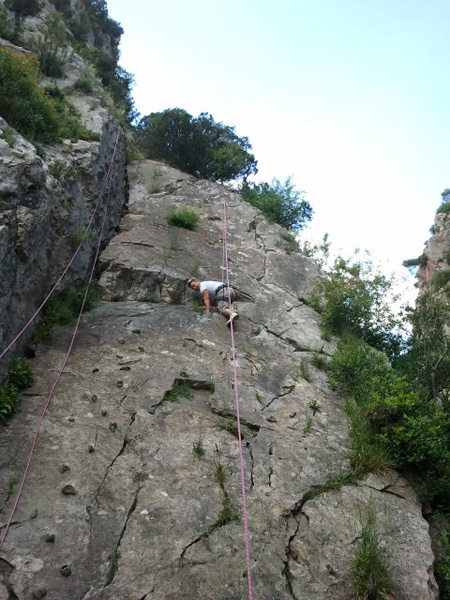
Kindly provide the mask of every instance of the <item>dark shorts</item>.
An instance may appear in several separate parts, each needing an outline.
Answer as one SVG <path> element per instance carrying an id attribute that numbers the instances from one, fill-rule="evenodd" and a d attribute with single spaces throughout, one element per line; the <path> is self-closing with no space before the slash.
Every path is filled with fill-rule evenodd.
<path id="1" fill-rule="evenodd" d="M 231 287 L 229 288 L 225 287 L 225 288 L 220 289 L 216 300 L 216 304 L 218 312 L 222 314 L 224 310 L 230 308 L 230 304 L 234 301 L 235 296 L 235 292 Z"/>

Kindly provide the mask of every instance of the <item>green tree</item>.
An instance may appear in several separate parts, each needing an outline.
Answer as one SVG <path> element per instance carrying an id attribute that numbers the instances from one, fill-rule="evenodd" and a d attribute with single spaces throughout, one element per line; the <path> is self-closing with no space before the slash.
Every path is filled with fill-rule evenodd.
<path id="1" fill-rule="evenodd" d="M 315 308 L 321 313 L 321 325 L 327 333 L 339 335 L 350 333 L 354 336 L 363 340 L 375 348 L 384 352 L 393 360 L 399 355 L 403 345 L 401 335 L 393 332 L 401 325 L 400 319 L 395 316 L 391 308 L 391 302 L 395 301 L 397 297 L 388 298 L 392 293 L 393 281 L 380 273 L 373 270 L 373 266 L 370 261 L 365 263 L 358 261 L 352 263 L 338 256 L 333 266 L 324 278 L 317 280 L 311 301 Z"/>
<path id="2" fill-rule="evenodd" d="M 450 304 L 440 297 L 429 292 L 418 297 L 415 309 L 409 308 L 407 312 L 407 318 L 412 327 L 413 333 L 409 341 L 409 350 L 398 362 L 397 368 L 404 373 L 415 387 L 421 390 L 424 396 L 430 399 L 442 399 L 450 413 Z"/>
<path id="3" fill-rule="evenodd" d="M 256 184 L 250 183 L 245 183 L 241 190 L 241 194 L 244 199 L 252 205 L 260 209 L 271 222 L 275 222 L 285 227 L 286 229 L 300 231 L 312 218 L 313 211 L 311 206 L 303 197 L 304 192 L 296 190 L 292 182 L 290 177 L 283 183 L 274 177 L 271 184 L 267 183 Z"/>
<path id="4" fill-rule="evenodd" d="M 217 181 L 229 181 L 233 179 L 244 178 L 257 171 L 255 158 L 249 151 L 251 147 L 247 138 L 239 138 L 235 133 L 234 128 L 215 122 L 212 116 L 207 113 L 201 113 L 196 119 L 183 109 L 175 108 L 144 116 L 139 122 L 136 129 L 137 142 L 141 150 L 147 158 L 165 161 L 172 166 L 195 176 Z"/>

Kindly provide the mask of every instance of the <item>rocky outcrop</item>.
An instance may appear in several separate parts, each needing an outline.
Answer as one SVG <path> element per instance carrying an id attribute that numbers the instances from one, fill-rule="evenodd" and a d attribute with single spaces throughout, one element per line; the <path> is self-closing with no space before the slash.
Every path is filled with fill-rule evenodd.
<path id="1" fill-rule="evenodd" d="M 100 142 L 77 141 L 73 143 L 68 140 L 55 147 L 47 147 L 46 162 L 39 157 L 34 146 L 15 132 L 12 148 L 4 139 L 0 139 L 0 277 L 0 347 L 4 347 L 29 319 L 40 304 L 72 256 L 93 213 L 103 187 L 113 152 L 118 125 L 113 119 L 103 118 Z M 107 222 L 104 238 L 106 244 L 119 223 L 125 203 L 125 143 L 121 136 L 115 157 Z M 100 231 L 106 198 L 104 193 L 101 207 L 93 221 L 93 233 L 83 246 L 62 284 L 63 288 L 85 280 L 94 255 L 98 232 Z M 0 133 L 8 126 L 0 117 Z M 52 170 L 51 165 L 59 166 L 58 174 Z"/>
<path id="2" fill-rule="evenodd" d="M 82 125 L 93 133 L 92 138 L 99 141 L 65 140 L 53 145 L 43 144 L 36 147 L 12 129 L 8 123 L 0 117 L 0 265 L 0 348 L 4 348 L 32 316 L 67 264 L 81 240 L 101 194 L 114 150 L 119 125 L 107 112 L 100 82 L 93 77 L 91 68 L 90 77 L 93 88 L 92 94 L 85 94 L 78 91 L 69 98 L 78 111 Z M 126 204 L 126 165 L 124 136 L 120 135 L 115 154 L 109 196 L 109 206 L 104 238 L 105 246 L 118 225 Z M 98 234 L 100 230 L 106 202 L 106 193 L 94 220 L 91 233 L 59 288 L 64 289 L 80 283 L 86 279 L 95 254 Z M 56 85 L 69 94 L 74 92 L 76 81 L 87 72 L 87 65 L 68 43 L 66 50 L 65 76 L 56 80 L 43 79 L 42 84 Z M 46 31 L 46 20 L 56 7 L 47 0 L 42 0 L 40 13 L 23 19 L 23 32 L 21 37 L 31 47 L 30 40 L 40 38 Z M 28 333 L 2 363 L 0 367 L 0 381 L 5 374 L 10 360 L 21 353 L 32 332 L 32 327 Z M 0 45 L 8 46 L 15 52 L 31 54 L 29 51 L 0 38 Z M 111 41 L 106 34 L 104 40 L 106 51 L 111 50 Z M 72 0 L 70 4 L 75 11 L 81 6 L 79 0 Z M 14 20 L 14 13 L 6 10 L 7 19 Z M 4 1 L 0 0 L 0 8 L 5 9 Z M 72 36 L 67 29 L 68 40 Z"/>
<path id="3" fill-rule="evenodd" d="M 390 565 L 398 600 L 438 599 L 428 529 L 415 494 L 406 481 L 391 471 L 340 488 L 331 483 L 350 470 L 347 425 L 343 399 L 331 390 L 316 358 L 328 359 L 336 345 L 321 338 L 317 315 L 303 300 L 318 273 L 315 263 L 298 253 L 285 254 L 279 227 L 268 223 L 260 213 L 227 187 L 195 180 L 164 165 L 146 160 L 129 167 L 130 193 L 129 211 L 100 259 L 100 281 L 105 299 L 96 311 L 84 317 L 75 345 L 43 427 L 24 492 L 0 558 L 0 598 L 67 600 L 233 599 L 247 597 L 246 568 L 233 369 L 229 330 L 221 314 L 202 315 L 195 311 L 195 299 L 186 288 L 186 279 L 194 273 L 201 278 L 221 278 L 223 199 L 228 204 L 228 247 L 232 284 L 237 290 L 240 318 L 234 330 L 254 597 L 259 599 L 340 600 L 351 598 L 350 566 L 359 543 L 365 513 L 375 511 L 378 539 Z M 22 410 L 0 434 L 0 528 L 12 506 L 14 476 L 21 477 L 34 428 L 66 349 L 71 331 L 63 329 L 55 333 L 49 347 L 39 347 L 33 362 L 35 383 L 22 400 Z M 167 225 L 167 211 L 182 204 L 198 211 L 200 219 L 196 232 Z"/>
<path id="4" fill-rule="evenodd" d="M 419 294 L 429 289 L 437 288 L 434 284 L 436 281 L 436 274 L 440 271 L 448 271 L 450 274 L 450 213 L 442 212 L 437 212 L 432 230 L 432 235 L 426 245 L 418 272 L 418 278 Z M 446 290 L 450 290 L 447 286 Z"/>

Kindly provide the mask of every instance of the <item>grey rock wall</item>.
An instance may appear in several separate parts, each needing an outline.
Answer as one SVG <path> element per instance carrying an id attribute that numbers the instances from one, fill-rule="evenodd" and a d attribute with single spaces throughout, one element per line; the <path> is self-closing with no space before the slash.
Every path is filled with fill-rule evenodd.
<path id="1" fill-rule="evenodd" d="M 103 115 L 100 142 L 80 141 L 73 143 L 67 140 L 57 146 L 46 148 L 46 161 L 39 157 L 34 146 L 15 132 L 13 147 L 0 138 L 0 348 L 4 348 L 31 317 L 71 258 L 98 202 L 112 156 L 118 126 L 116 122 Z M 107 243 L 118 224 L 126 202 L 125 191 L 126 176 L 124 139 L 121 135 L 115 156 L 106 229 L 104 237 Z M 106 203 L 106 193 L 93 224 L 92 234 L 83 246 L 74 263 L 61 284 L 61 288 L 78 284 L 86 278 L 94 255 Z M 58 178 L 51 175 L 51 166 L 59 162 L 64 173 Z M 0 117 L 0 134 L 9 126 Z M 15 354 L 19 352 L 30 335 L 24 337 Z"/>
<path id="2" fill-rule="evenodd" d="M 238 443 L 233 431 L 236 415 L 230 332 L 222 315 L 204 316 L 193 310 L 193 298 L 184 285 L 191 274 L 220 280 L 222 253 L 222 200 L 228 202 L 228 245 L 232 284 L 237 289 L 240 318 L 234 329 L 254 599 L 347 600 L 351 597 L 350 566 L 361 538 L 362 522 L 369 509 L 375 510 L 378 538 L 390 565 L 398 600 L 438 599 L 428 528 L 415 494 L 407 482 L 393 472 L 370 476 L 358 483 L 319 493 L 321 486 L 349 471 L 349 443 L 343 399 L 329 388 L 325 374 L 313 364 L 318 353 L 326 360 L 335 350 L 335 343 L 322 340 L 317 315 L 303 300 L 318 273 L 315 263 L 297 253 L 285 254 L 279 226 L 268 224 L 261 214 L 224 186 L 196 180 L 156 162 L 147 161 L 129 166 L 130 204 L 119 230 L 101 256 L 101 283 L 105 299 L 96 311 L 84 317 L 73 352 L 44 423 L 28 480 L 0 559 L 0 598 L 59 600 L 237 599 L 248 598 Z M 56 331 L 49 348 L 39 348 L 33 363 L 35 383 L 22 400 L 22 410 L 0 434 L 0 528 L 4 525 L 14 497 L 7 482 L 22 474 L 34 428 L 69 341 L 69 329 Z M 167 225 L 167 210 L 184 204 L 199 211 L 200 221 L 196 232 Z M 172 392 L 182 384 L 185 396 Z M 192 452 L 202 446 L 202 457 Z"/>

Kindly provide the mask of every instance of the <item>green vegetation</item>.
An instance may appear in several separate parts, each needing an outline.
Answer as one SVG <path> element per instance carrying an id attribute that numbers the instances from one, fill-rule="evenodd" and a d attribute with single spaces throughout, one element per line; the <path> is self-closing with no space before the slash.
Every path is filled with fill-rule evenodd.
<path id="1" fill-rule="evenodd" d="M 22 17 L 29 16 L 34 16 L 39 13 L 41 8 L 40 4 L 38 0 L 5 0 L 5 7 L 9 10 L 14 11 L 17 15 Z"/>
<path id="2" fill-rule="evenodd" d="M 39 59 L 39 67 L 41 72 L 48 77 L 61 78 L 64 74 L 64 69 L 68 56 L 67 48 L 61 46 L 55 41 L 46 36 L 40 36 L 36 44 L 35 49 Z"/>
<path id="3" fill-rule="evenodd" d="M 223 500 L 223 507 L 218 517 L 216 524 L 217 527 L 221 527 L 233 521 L 237 521 L 239 517 L 235 511 L 231 499 L 226 495 Z"/>
<path id="4" fill-rule="evenodd" d="M 16 141 L 16 137 L 12 128 L 7 126 L 8 127 L 5 127 L 0 135 L 1 138 L 7 142 L 10 148 L 14 147 Z"/>
<path id="5" fill-rule="evenodd" d="M 436 271 L 435 272 L 432 277 L 431 284 L 436 292 L 437 291 L 445 287 L 450 281 L 450 270 L 441 269 Z"/>
<path id="6" fill-rule="evenodd" d="M 192 397 L 192 391 L 189 382 L 181 380 L 176 379 L 173 384 L 172 388 L 164 394 L 164 400 L 172 402 L 178 400 L 181 396 L 188 399 Z"/>
<path id="7" fill-rule="evenodd" d="M 43 88 L 39 85 L 38 66 L 38 61 L 36 57 L 17 54 L 6 48 L 0 48 L 0 114 L 20 133 L 31 140 L 50 143 L 55 142 L 62 138 L 93 140 L 99 138 L 98 134 L 88 131 L 80 122 L 78 112 L 58 87 L 53 85 Z"/>
<path id="8" fill-rule="evenodd" d="M 23 390 L 31 386 L 33 379 L 31 368 L 28 362 L 22 358 L 18 358 L 11 366 L 8 372 L 8 379 L 6 385 L 0 388 L 0 422 L 5 423 L 12 414 L 17 411 L 20 393 Z"/>
<path id="9" fill-rule="evenodd" d="M 167 215 L 167 220 L 170 225 L 176 226 L 181 228 L 185 228 L 191 230 L 195 230 L 199 219 L 198 213 L 192 210 L 185 206 L 182 206 L 177 209 L 170 210 Z"/>
<path id="10" fill-rule="evenodd" d="M 303 428 L 303 432 L 306 436 L 311 430 L 312 426 L 312 419 L 309 415 L 307 418 L 307 420 L 305 425 Z"/>
<path id="11" fill-rule="evenodd" d="M 144 116 L 139 122 L 136 129 L 136 137 L 138 146 L 146 158 L 165 161 L 172 166 L 198 177 L 223 182 L 246 177 L 257 171 L 255 158 L 250 152 L 251 146 L 247 138 L 241 138 L 236 135 L 234 128 L 220 123 L 216 123 L 211 115 L 204 113 L 195 118 L 181 108 L 175 108 Z"/>
<path id="12" fill-rule="evenodd" d="M 381 274 L 373 271 L 373 266 L 370 262 L 364 263 L 357 261 L 352 263 L 339 256 L 325 277 L 317 280 L 314 291 L 309 302 L 321 314 L 321 322 L 325 335 L 351 335 L 362 339 L 375 348 L 387 353 L 391 360 L 400 354 L 402 347 L 402 339 L 400 335 L 392 332 L 401 324 L 399 319 L 394 316 L 391 306 L 396 297 L 389 298 L 394 282 Z"/>
<path id="13" fill-rule="evenodd" d="M 44 309 L 42 317 L 35 330 L 34 336 L 37 341 L 48 342 L 54 330 L 57 326 L 64 326 L 72 324 L 78 317 L 85 292 L 84 288 L 79 290 L 71 289 L 60 292 L 54 292 L 48 301 Z M 84 312 L 88 312 L 93 310 L 100 299 L 100 291 L 98 287 L 92 283 L 89 288 L 84 308 Z"/>
<path id="14" fill-rule="evenodd" d="M 375 527 L 376 523 L 375 513 L 372 507 L 369 507 L 368 513 L 364 523 L 362 525 L 361 541 L 355 555 L 351 569 L 351 575 L 353 591 L 353 597 L 357 600 L 368 600 L 373 599 L 388 600 L 393 598 L 393 584 L 387 562 L 379 543 Z"/>
<path id="15" fill-rule="evenodd" d="M 299 249 L 299 245 L 294 235 L 288 231 L 281 230 L 280 235 L 281 239 L 277 242 L 277 246 L 281 248 L 289 255 L 293 252 L 297 252 Z"/>
<path id="16" fill-rule="evenodd" d="M 289 178 L 283 183 L 274 177 L 271 184 L 267 183 L 256 184 L 250 183 L 245 183 L 241 189 L 241 195 L 243 199 L 262 211 L 269 221 L 277 223 L 289 230 L 300 231 L 312 218 L 313 211 L 310 205 L 303 197 L 303 192 L 297 191 Z M 291 250 L 296 249 L 292 239 L 289 243 L 285 240 Z"/>
<path id="17" fill-rule="evenodd" d="M 300 374 L 303 379 L 309 382 L 311 381 L 311 373 L 308 364 L 303 361 L 301 361 L 300 368 Z"/>
<path id="18" fill-rule="evenodd" d="M 215 460 L 215 477 L 222 490 L 228 476 L 228 471 L 221 461 L 220 454 L 218 452 L 218 456 Z"/>
<path id="19" fill-rule="evenodd" d="M 219 420 L 219 427 L 235 436 L 238 439 L 239 435 L 237 420 L 233 419 L 227 419 L 223 418 Z M 244 436 L 242 430 L 241 431 L 241 436 L 243 440 Z"/>
<path id="20" fill-rule="evenodd" d="M 203 439 L 201 435 L 197 439 L 194 443 L 193 441 L 192 453 L 194 457 L 200 458 L 204 456 L 205 454 L 205 450 L 203 444 Z"/>
<path id="21" fill-rule="evenodd" d="M 441 205 L 439 206 L 437 210 L 437 214 L 441 213 L 448 214 L 450 211 L 450 189 L 448 188 L 441 193 L 442 201 Z"/>

